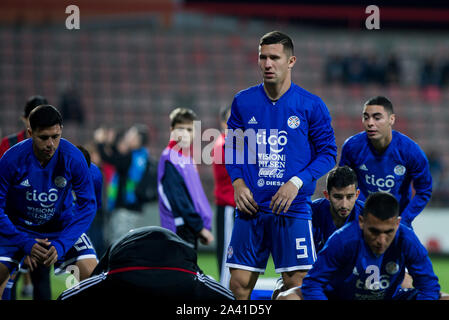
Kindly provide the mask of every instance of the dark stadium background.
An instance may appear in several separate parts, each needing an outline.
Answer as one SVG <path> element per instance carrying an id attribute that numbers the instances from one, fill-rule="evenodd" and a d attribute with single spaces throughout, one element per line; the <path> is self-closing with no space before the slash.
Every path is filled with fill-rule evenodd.
<path id="1" fill-rule="evenodd" d="M 41 94 L 58 107 L 63 87 L 67 83 L 73 83 L 79 92 L 84 118 L 82 122 L 66 121 L 63 136 L 76 144 L 88 144 L 92 139 L 94 130 L 100 126 L 119 126 L 128 127 L 137 122 L 144 122 L 152 132 L 148 150 L 157 158 L 168 141 L 168 112 L 176 106 L 192 107 L 202 119 L 202 129 L 218 128 L 217 114 L 220 107 L 231 103 L 234 93 L 261 81 L 257 67 L 257 48 L 259 36 L 270 30 L 281 29 L 292 35 L 298 62 L 293 70 L 293 81 L 323 98 L 331 113 L 338 146 L 348 137 L 361 130 L 360 104 L 373 95 L 382 94 L 392 99 L 397 115 L 396 129 L 412 137 L 435 162 L 432 162 L 435 185 L 432 199 L 427 209 L 445 222 L 448 216 L 449 194 L 449 80 L 425 81 L 423 71 L 425 63 L 433 60 L 435 69 L 441 73 L 449 64 L 449 3 L 445 1 L 394 1 L 299 1 L 264 1 L 124 0 L 71 1 L 49 0 L 1 0 L 0 6 L 0 136 L 15 132 L 22 128 L 19 118 L 26 98 L 34 94 Z M 326 79 L 326 64 L 335 53 L 349 59 L 357 55 L 363 58 L 374 56 L 384 60 L 391 54 L 395 55 L 401 71 L 397 82 L 390 83 L 338 82 L 329 83 Z M 380 30 L 367 30 L 365 26 L 365 7 L 372 4 L 380 7 Z M 70 3 L 80 7 L 81 29 L 67 30 L 65 9 Z M 213 180 L 211 166 L 199 165 L 200 172 L 209 200 L 213 202 Z M 445 253 L 444 240 L 435 236 L 435 242 L 426 243 L 434 253 Z M 158 222 L 156 205 L 149 205 L 146 212 L 149 225 Z M 324 182 L 321 178 L 315 196 L 320 197 Z M 445 274 L 438 275 L 446 278 L 446 291 L 449 291 L 447 265 Z"/>

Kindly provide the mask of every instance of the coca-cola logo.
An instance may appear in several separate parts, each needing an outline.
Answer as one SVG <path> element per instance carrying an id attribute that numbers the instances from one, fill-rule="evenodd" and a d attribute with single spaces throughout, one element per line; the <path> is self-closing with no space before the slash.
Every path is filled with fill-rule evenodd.
<path id="1" fill-rule="evenodd" d="M 282 178 L 284 174 L 285 169 L 271 168 L 260 168 L 259 171 L 259 177 L 278 178 Z"/>

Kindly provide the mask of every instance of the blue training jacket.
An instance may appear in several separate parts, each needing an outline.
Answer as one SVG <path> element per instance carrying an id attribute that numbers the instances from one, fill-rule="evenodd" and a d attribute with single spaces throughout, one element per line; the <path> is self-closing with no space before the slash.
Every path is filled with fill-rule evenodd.
<path id="1" fill-rule="evenodd" d="M 400 205 L 400 209 L 402 220 L 400 222 L 410 226 L 413 220 L 425 207 L 430 199 L 432 191 L 432 177 L 430 173 L 428 160 L 424 153 L 418 145 L 407 136 L 399 132 L 393 130 L 392 141 L 383 154 L 380 154 L 374 149 L 365 132 L 359 133 L 347 139 L 343 144 L 341 158 L 339 164 L 341 166 L 347 165 L 353 169 L 356 173 L 358 178 L 358 186 L 361 191 L 359 199 L 364 200 L 371 193 L 379 191 L 385 191 L 394 195 L 397 199 Z M 412 199 L 412 189 L 411 182 L 417 194 Z"/>
<path id="2" fill-rule="evenodd" d="M 413 285 L 418 291 L 417 300 L 435 300 L 439 299 L 440 288 L 437 277 L 434 272 L 426 250 L 417 237 L 413 230 L 404 225 L 400 224 L 392 244 L 382 255 L 375 255 L 365 242 L 362 231 L 359 226 L 358 221 L 353 221 L 339 229 L 329 238 L 324 247 L 319 253 L 313 266 L 304 279 L 301 288 L 304 299 L 309 300 L 326 300 L 330 298 L 341 300 L 385 300 L 394 299 L 400 291 L 406 268 L 413 279 Z"/>
<path id="3" fill-rule="evenodd" d="M 337 149 L 329 112 L 323 101 L 317 96 L 312 94 L 292 83 L 291 87 L 275 102 L 271 101 L 266 94 L 262 83 L 239 92 L 235 97 L 232 104 L 231 115 L 228 121 L 228 130 L 225 146 L 225 156 L 226 168 L 233 182 L 236 178 L 243 178 L 246 184 L 251 191 L 260 211 L 267 213 L 271 212 L 269 206 L 272 198 L 281 185 L 294 176 L 298 177 L 303 181 L 303 185 L 286 215 L 311 219 L 311 197 L 315 191 L 316 181 L 334 167 L 336 161 Z"/>
<path id="4" fill-rule="evenodd" d="M 29 254 L 36 238 L 48 238 L 55 247 L 60 258 L 69 250 L 82 234 L 87 231 L 96 213 L 96 203 L 94 187 L 87 163 L 81 151 L 65 139 L 61 139 L 57 150 L 47 165 L 43 168 L 33 153 L 32 139 L 27 139 L 9 149 L 0 160 L 0 235 L 6 237 Z M 73 206 L 72 189 L 76 195 L 76 202 Z"/>

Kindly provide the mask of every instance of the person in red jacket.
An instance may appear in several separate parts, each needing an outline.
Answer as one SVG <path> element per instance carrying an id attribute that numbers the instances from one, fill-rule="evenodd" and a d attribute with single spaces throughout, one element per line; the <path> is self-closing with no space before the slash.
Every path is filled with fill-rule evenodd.
<path id="1" fill-rule="evenodd" d="M 230 273 L 228 268 L 225 266 L 226 256 L 226 252 L 231 236 L 234 223 L 234 210 L 236 205 L 234 198 L 234 191 L 231 180 L 227 172 L 225 165 L 224 145 L 227 127 L 227 121 L 230 115 L 231 106 L 225 106 L 220 109 L 219 117 L 222 134 L 218 138 L 215 143 L 213 151 L 213 171 L 215 184 L 214 191 L 216 210 L 216 228 L 217 244 L 216 248 L 220 277 L 220 283 L 227 288 L 229 288 Z"/>
<path id="2" fill-rule="evenodd" d="M 29 127 L 29 122 L 28 118 L 31 111 L 36 107 L 43 104 L 48 104 L 47 100 L 43 97 L 38 95 L 33 96 L 29 97 L 26 103 L 24 108 L 24 112 L 21 118 L 25 126 L 25 128 L 19 132 L 9 135 L 5 137 L 1 140 L 0 147 L 0 159 L 6 151 L 11 147 L 16 144 L 28 138 L 27 132 L 26 128 Z"/>
<path id="3" fill-rule="evenodd" d="M 49 268 L 42 265 L 35 268 L 29 274 L 25 266 L 21 271 L 24 273 L 25 285 L 26 290 L 22 289 L 22 295 L 29 295 L 28 291 L 32 291 L 34 300 L 51 300 L 51 290 L 49 272 Z M 28 138 L 27 128 L 30 127 L 29 120 L 29 116 L 32 110 L 38 106 L 44 104 L 49 104 L 45 97 L 38 95 L 34 95 L 29 97 L 25 105 L 21 119 L 24 124 L 25 128 L 19 132 L 6 136 L 1 140 L 0 147 L 0 159 L 8 149 L 18 143 Z M 15 289 L 17 281 L 15 274 L 10 280 L 3 294 L 3 299 L 8 300 L 16 300 L 16 291 Z"/>

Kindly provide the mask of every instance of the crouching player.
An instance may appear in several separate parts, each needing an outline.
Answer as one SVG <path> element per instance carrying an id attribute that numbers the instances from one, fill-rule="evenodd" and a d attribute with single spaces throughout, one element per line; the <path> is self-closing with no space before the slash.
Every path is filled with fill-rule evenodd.
<path id="1" fill-rule="evenodd" d="M 312 268 L 304 279 L 301 287 L 296 289 L 299 297 L 306 300 L 324 300 L 329 299 L 354 300 L 430 300 L 447 299 L 447 295 L 441 293 L 439 284 L 426 250 L 420 242 L 413 230 L 400 223 L 399 204 L 395 197 L 385 192 L 377 192 L 370 195 L 366 200 L 363 212 L 357 221 L 347 224 L 332 235 L 325 244 Z M 413 278 L 414 288 L 401 288 L 405 272 L 406 267 Z"/>
<path id="2" fill-rule="evenodd" d="M 323 190 L 324 198 L 315 199 L 312 203 L 312 221 L 313 237 L 316 250 L 320 251 L 331 234 L 344 225 L 358 218 L 362 211 L 364 202 L 357 200 L 360 192 L 357 187 L 357 177 L 354 171 L 347 166 L 333 168 L 326 177 L 326 190 Z M 296 287 L 286 291 L 281 277 L 277 281 L 275 290 L 273 292 L 272 299 L 284 300 L 297 299 Z"/>
<path id="3" fill-rule="evenodd" d="M 42 264 L 48 267 L 56 263 L 62 268 L 74 263 L 78 268 L 81 280 L 88 277 L 97 264 L 95 252 L 85 234 L 94 217 L 96 210 L 95 194 L 91 176 L 85 158 L 79 149 L 61 137 L 62 129 L 62 118 L 57 109 L 49 105 L 42 105 L 32 111 L 29 118 L 30 124 L 28 131 L 30 138 L 10 148 L 0 160 L 0 297 L 11 272 L 15 271 L 23 260 L 32 268 Z M 76 195 L 76 203 L 73 203 L 72 189 Z"/>

